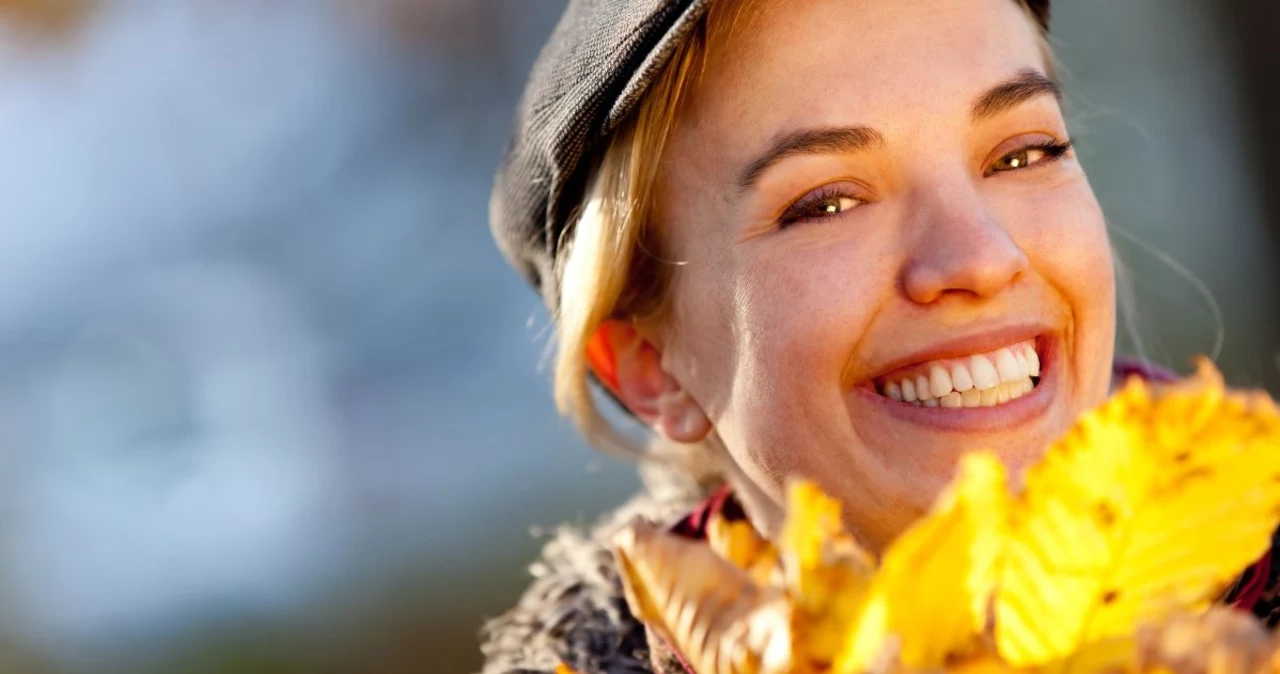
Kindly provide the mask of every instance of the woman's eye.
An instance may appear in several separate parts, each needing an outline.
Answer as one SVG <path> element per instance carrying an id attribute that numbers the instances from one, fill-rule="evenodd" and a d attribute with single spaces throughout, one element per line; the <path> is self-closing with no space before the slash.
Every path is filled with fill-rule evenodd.
<path id="1" fill-rule="evenodd" d="M 780 219 L 780 224 L 784 227 L 803 222 L 822 219 L 836 216 L 855 208 L 863 202 L 859 199 L 844 193 L 836 189 L 830 190 L 824 188 L 811 195 L 803 198 L 790 207 Z"/>
<path id="2" fill-rule="evenodd" d="M 1048 142 L 1042 144 L 1026 147 L 1006 154 L 989 167 L 988 173 L 1017 170 L 1041 164 L 1058 160 L 1070 150 L 1071 142 L 1064 143 Z"/>

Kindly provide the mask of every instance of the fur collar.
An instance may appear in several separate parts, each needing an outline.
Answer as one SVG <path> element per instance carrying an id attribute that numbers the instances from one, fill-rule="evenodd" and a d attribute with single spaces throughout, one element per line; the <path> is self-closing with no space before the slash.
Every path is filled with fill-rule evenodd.
<path id="1" fill-rule="evenodd" d="M 561 662 L 584 674 L 683 674 L 684 670 L 658 640 L 651 640 L 643 625 L 633 617 L 625 602 L 609 542 L 616 530 L 638 516 L 661 525 L 675 522 L 698 506 L 710 490 L 670 473 L 646 473 L 646 490 L 610 514 L 589 530 L 568 526 L 557 529 L 530 570 L 534 580 L 514 608 L 486 624 L 482 631 L 483 674 L 551 674 Z"/>

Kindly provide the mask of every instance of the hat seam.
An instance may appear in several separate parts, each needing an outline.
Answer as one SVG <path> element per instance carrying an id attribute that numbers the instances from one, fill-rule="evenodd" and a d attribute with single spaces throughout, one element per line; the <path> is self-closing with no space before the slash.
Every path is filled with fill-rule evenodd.
<path id="1" fill-rule="evenodd" d="M 711 0 L 693 0 L 680 13 L 676 20 L 678 24 L 662 38 L 659 45 L 643 59 L 636 71 L 632 73 L 623 87 L 618 100 L 613 103 L 605 120 L 605 133 L 612 133 L 652 85 L 651 81 L 641 87 L 639 81 L 649 79 L 668 62 L 677 48 L 680 39 L 687 36 L 693 29 L 697 19 L 687 20 L 689 13 L 700 15 L 709 8 Z"/>

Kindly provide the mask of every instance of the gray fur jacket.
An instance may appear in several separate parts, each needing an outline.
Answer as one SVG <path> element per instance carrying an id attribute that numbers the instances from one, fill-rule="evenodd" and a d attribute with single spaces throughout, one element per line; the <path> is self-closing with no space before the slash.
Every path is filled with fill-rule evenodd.
<path id="1" fill-rule="evenodd" d="M 513 609 L 483 626 L 480 646 L 485 659 L 483 674 L 551 674 L 561 662 L 582 674 L 686 674 L 686 670 L 659 639 L 651 639 L 644 626 L 633 617 L 625 601 L 609 543 L 613 533 L 637 516 L 661 525 L 672 524 L 696 509 L 714 489 L 663 473 L 646 474 L 646 488 L 640 495 L 604 517 L 592 530 L 562 526 L 545 546 L 539 560 L 531 566 L 533 582 Z"/>

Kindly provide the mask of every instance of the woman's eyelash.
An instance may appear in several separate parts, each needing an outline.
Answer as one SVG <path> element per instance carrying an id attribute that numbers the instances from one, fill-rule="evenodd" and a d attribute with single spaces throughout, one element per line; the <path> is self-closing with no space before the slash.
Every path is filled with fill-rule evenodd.
<path id="1" fill-rule="evenodd" d="M 1015 171 L 1056 162 L 1068 153 L 1074 147 L 1074 142 L 1069 139 L 1063 143 L 1052 139 L 1025 146 L 1005 154 L 997 161 L 1003 161 L 1020 154 L 1036 151 L 1043 152 L 1044 156 L 1040 161 L 998 169 L 990 168 L 986 171 L 987 175 L 1000 172 Z"/>
<path id="2" fill-rule="evenodd" d="M 1032 147 L 1044 150 L 1052 156 L 1060 156 L 1073 148 L 1074 144 L 1073 140 L 1068 139 L 1066 142 L 1046 141 L 1038 144 Z"/>
<path id="3" fill-rule="evenodd" d="M 847 210 L 855 208 L 862 203 L 862 199 L 855 196 L 850 190 L 838 185 L 827 185 L 811 192 L 790 206 L 779 219 L 779 227 L 784 228 L 806 222 L 826 219 L 838 216 Z"/>

